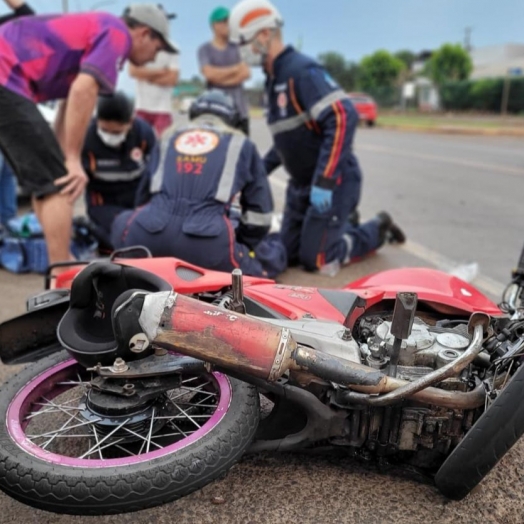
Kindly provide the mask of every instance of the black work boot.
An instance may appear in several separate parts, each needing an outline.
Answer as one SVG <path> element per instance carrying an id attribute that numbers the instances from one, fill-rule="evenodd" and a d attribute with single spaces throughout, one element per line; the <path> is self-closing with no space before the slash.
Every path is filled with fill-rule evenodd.
<path id="1" fill-rule="evenodd" d="M 379 241 L 382 246 L 386 241 L 389 243 L 396 243 L 401 244 L 406 241 L 406 237 L 404 233 L 397 224 L 394 223 L 389 213 L 383 211 L 377 214 L 376 218 L 379 223 Z"/>
<path id="2" fill-rule="evenodd" d="M 355 226 L 358 226 L 360 223 L 360 215 L 358 210 L 356 209 L 349 215 L 348 220 L 348 221 L 351 225 Z"/>

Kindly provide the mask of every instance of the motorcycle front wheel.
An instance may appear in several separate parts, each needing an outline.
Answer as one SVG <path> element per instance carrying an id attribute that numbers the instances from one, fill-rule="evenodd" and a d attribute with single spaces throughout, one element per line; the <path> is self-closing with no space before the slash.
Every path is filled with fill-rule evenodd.
<path id="1" fill-rule="evenodd" d="M 61 351 L 25 368 L 2 387 L 0 398 L 0 418 L 7 422 L 0 425 L 0 487 L 5 493 L 26 504 L 52 512 L 88 515 L 114 514 L 139 510 L 170 502 L 202 487 L 226 472 L 241 456 L 254 437 L 259 417 L 259 401 L 256 388 L 217 372 L 183 374 L 180 386 L 163 394 L 161 401 L 152 402 L 140 411 L 117 417 L 101 417 L 88 408 L 87 396 L 91 375 L 65 352 Z"/>
<path id="2" fill-rule="evenodd" d="M 455 448 L 437 472 L 435 482 L 438 489 L 449 498 L 455 500 L 460 500 L 467 496 L 484 478 L 488 474 L 519 439 L 524 433 L 524 404 L 523 400 L 524 384 L 524 366 L 521 366 L 508 383 Z"/>

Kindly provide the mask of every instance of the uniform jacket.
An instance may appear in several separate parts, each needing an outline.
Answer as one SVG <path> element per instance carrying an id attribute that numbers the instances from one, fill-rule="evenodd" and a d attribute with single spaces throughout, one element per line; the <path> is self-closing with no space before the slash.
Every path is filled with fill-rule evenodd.
<path id="1" fill-rule="evenodd" d="M 275 144 L 263 160 L 268 174 L 282 163 L 294 182 L 300 185 L 317 185 L 324 188 L 333 189 L 339 181 L 339 177 L 353 177 L 359 181 L 361 176 L 357 161 L 352 151 L 353 138 L 358 119 L 358 115 L 346 94 L 320 65 L 312 59 L 298 52 L 291 47 L 287 47 L 274 61 L 273 70 L 274 76 L 268 78 L 266 84 L 268 106 L 267 121 Z"/>
<path id="2" fill-rule="evenodd" d="M 183 233 L 201 237 L 214 237 L 223 233 L 227 227 L 232 235 L 231 225 L 227 219 L 230 215 L 232 202 L 238 198 L 240 209 L 239 225 L 236 229 L 236 240 L 253 248 L 263 239 L 270 229 L 273 207 L 272 196 L 262 161 L 253 142 L 240 133 L 224 125 L 218 118 L 203 115 L 175 133 L 165 133 L 152 165 L 154 172 L 151 188 L 153 195 L 150 206 L 151 216 L 147 218 L 141 216 L 142 225 L 152 232 L 154 228 L 162 229 L 168 220 L 183 220 Z M 144 225 L 144 219 L 150 223 Z"/>
<path id="3" fill-rule="evenodd" d="M 107 147 L 97 134 L 96 118 L 91 123 L 87 132 L 82 154 L 82 164 L 89 178 L 87 190 L 88 204 L 99 205 L 110 203 L 116 198 L 121 202 L 123 197 L 128 203 L 128 208 L 143 203 L 146 198 L 141 196 L 144 190 L 147 192 L 150 177 L 149 160 L 156 142 L 155 135 L 150 125 L 136 116 L 124 143 L 118 148 Z M 101 202 L 90 202 L 89 198 L 100 198 L 89 193 L 95 193 L 101 197 Z"/>

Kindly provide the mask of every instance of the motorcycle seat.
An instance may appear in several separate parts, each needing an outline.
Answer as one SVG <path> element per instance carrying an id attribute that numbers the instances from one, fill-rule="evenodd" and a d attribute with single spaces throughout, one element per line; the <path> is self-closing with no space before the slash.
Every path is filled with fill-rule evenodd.
<path id="1" fill-rule="evenodd" d="M 117 345 L 113 330 L 113 310 L 121 301 L 117 300 L 128 290 L 140 290 L 150 292 L 171 291 L 172 287 L 168 282 L 154 274 L 138 268 L 105 261 L 98 261 L 90 264 L 74 279 L 71 289 L 70 306 L 60 321 L 57 331 L 58 338 L 62 345 L 80 362 L 86 365 L 91 365 L 112 363 L 116 355 Z"/>

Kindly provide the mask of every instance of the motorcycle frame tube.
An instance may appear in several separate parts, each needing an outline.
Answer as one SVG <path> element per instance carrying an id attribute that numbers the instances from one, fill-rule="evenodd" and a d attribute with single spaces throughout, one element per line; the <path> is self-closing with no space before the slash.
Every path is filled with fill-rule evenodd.
<path id="1" fill-rule="evenodd" d="M 139 321 L 140 325 L 151 343 L 170 350 L 178 351 L 184 354 L 229 370 L 252 375 L 270 381 L 276 381 L 292 364 L 291 354 L 296 348 L 296 344 L 287 329 L 283 329 L 262 321 L 172 292 L 162 292 L 146 295 Z"/>

